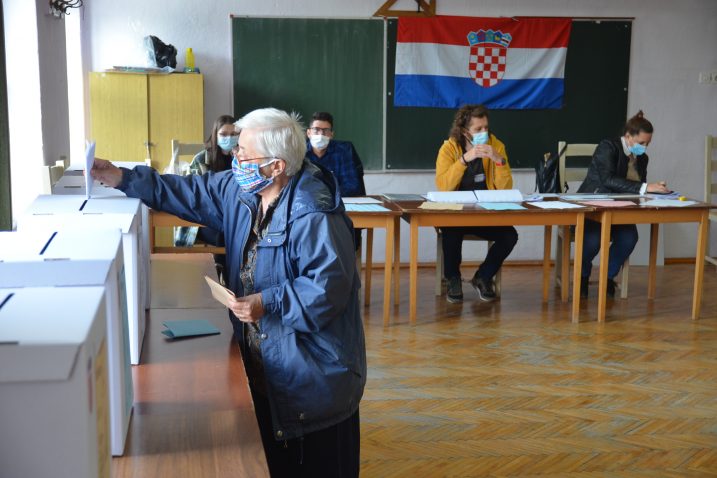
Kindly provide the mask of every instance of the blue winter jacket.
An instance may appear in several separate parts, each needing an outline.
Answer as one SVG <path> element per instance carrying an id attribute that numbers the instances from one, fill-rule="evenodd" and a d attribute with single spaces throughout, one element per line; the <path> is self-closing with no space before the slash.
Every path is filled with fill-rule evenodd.
<path id="1" fill-rule="evenodd" d="M 355 252 L 351 222 L 345 213 L 336 182 L 328 171 L 305 160 L 302 168 L 282 191 L 265 237 L 258 243 L 255 276 L 255 291 L 261 291 L 265 313 L 259 324 L 264 339 L 261 346 L 275 439 L 286 440 L 334 425 L 350 417 L 358 408 L 366 380 L 365 340 L 358 302 L 359 278 L 355 265 Z M 239 273 L 248 236 L 260 201 L 257 195 L 243 193 L 229 171 L 188 176 L 160 175 L 151 168 L 139 166 L 132 170 L 124 169 L 122 183 L 117 187 L 129 196 L 138 198 L 154 209 L 165 211 L 224 233 L 226 243 L 227 285 L 238 296 L 244 295 Z M 230 313 L 236 336 L 243 340 L 243 325 Z"/>

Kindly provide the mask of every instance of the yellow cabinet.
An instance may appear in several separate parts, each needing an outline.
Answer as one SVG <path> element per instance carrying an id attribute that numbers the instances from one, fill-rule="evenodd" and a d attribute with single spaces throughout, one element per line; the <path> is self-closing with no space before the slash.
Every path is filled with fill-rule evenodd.
<path id="1" fill-rule="evenodd" d="M 96 156 L 115 161 L 142 161 L 149 158 L 153 167 L 161 172 L 171 161 L 171 139 L 192 143 L 203 143 L 203 76 L 199 74 L 138 74 L 94 72 L 90 74 L 91 137 L 96 143 Z"/>

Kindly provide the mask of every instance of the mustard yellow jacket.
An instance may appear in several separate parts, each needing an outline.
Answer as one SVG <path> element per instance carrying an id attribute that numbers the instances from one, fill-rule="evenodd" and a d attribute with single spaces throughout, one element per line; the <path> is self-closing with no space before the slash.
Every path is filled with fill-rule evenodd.
<path id="1" fill-rule="evenodd" d="M 436 162 L 436 185 L 439 191 L 456 191 L 467 167 L 460 161 L 463 152 L 460 146 L 452 137 L 444 142 L 439 151 Z M 505 160 L 505 164 L 498 166 L 493 161 L 486 157 L 482 158 L 488 189 L 512 189 L 513 181 L 506 151 L 503 143 L 491 134 L 488 142 Z"/>

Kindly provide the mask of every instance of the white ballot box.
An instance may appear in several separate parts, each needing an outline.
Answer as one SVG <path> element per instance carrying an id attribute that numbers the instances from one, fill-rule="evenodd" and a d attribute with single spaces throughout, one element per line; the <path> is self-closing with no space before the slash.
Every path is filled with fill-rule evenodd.
<path id="1" fill-rule="evenodd" d="M 118 456 L 123 454 L 133 406 L 133 388 L 130 362 L 128 321 L 122 246 L 122 232 L 118 229 L 96 229 L 98 230 L 45 232 L 32 231 L 12 232 L 0 232 L 0 288 L 90 286 L 104 286 L 105 290 L 110 416 L 110 434 L 112 454 Z"/>
<path id="2" fill-rule="evenodd" d="M 141 203 L 140 243 L 139 241 L 140 258 L 140 264 L 143 268 L 142 273 L 146 280 L 143 279 L 144 288 L 142 289 L 144 309 L 149 310 L 151 305 L 151 281 L 149 276 L 150 272 L 150 256 L 151 246 L 149 242 L 150 233 L 149 214 L 149 207 Z M 86 191 L 85 181 L 82 169 L 67 169 L 65 173 L 52 188 L 52 195 L 75 195 L 86 196 Z M 93 184 L 91 193 L 92 197 L 105 197 L 110 196 L 127 197 L 122 191 L 106 186 L 95 180 Z M 118 166 L 130 167 L 122 163 L 117 163 Z M 128 163 L 132 165 L 143 165 L 143 163 Z"/>
<path id="3" fill-rule="evenodd" d="M 131 364 L 139 364 L 146 323 L 146 315 L 141 293 L 148 278 L 148 264 L 141 260 L 141 254 L 139 249 L 140 237 L 140 200 L 124 197 L 102 197 L 86 200 L 84 196 L 66 195 L 39 195 L 25 213 L 18 220 L 17 231 L 48 231 L 71 230 L 78 231 L 98 229 L 121 229 L 122 236 L 128 310 L 128 320 Z"/>
<path id="4" fill-rule="evenodd" d="M 104 287 L 49 287 L 42 288 L 0 289 L 0 403 L 0 474 L 4 477 L 39 477 L 108 478 L 111 474 L 110 463 L 107 353 L 105 321 Z"/>

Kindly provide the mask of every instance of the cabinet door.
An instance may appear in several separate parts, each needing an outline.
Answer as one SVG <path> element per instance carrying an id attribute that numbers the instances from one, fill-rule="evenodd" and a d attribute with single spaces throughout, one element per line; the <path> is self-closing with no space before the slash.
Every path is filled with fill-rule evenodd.
<path id="1" fill-rule="evenodd" d="M 169 75 L 149 75 L 149 126 L 152 166 L 160 172 L 169 164 L 172 155 L 171 146 L 171 140 L 176 139 L 186 143 L 203 143 L 203 76 L 199 74 L 173 74 Z M 180 158 L 189 162 L 193 158 Z"/>
<path id="2" fill-rule="evenodd" d="M 96 141 L 96 156 L 115 161 L 144 161 L 147 156 L 146 142 L 149 138 L 148 101 L 147 75 L 105 73 L 93 72 L 90 76 L 90 89 L 91 139 Z"/>

